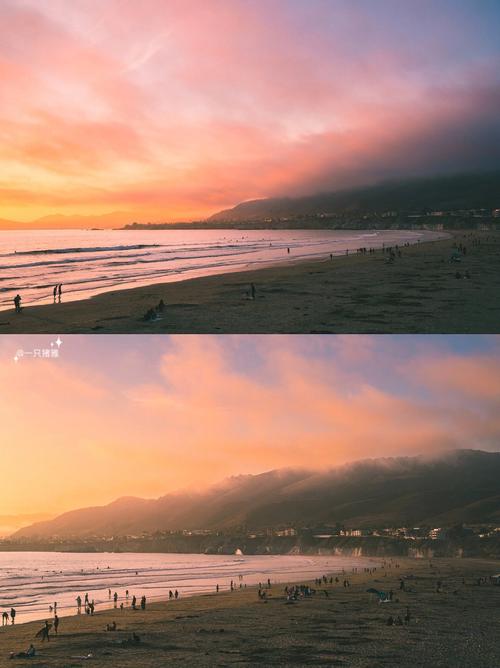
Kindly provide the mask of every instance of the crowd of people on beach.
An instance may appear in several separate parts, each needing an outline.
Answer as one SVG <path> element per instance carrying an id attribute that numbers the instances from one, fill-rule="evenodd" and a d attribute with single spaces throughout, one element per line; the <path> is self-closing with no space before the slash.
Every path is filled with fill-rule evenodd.
<path id="1" fill-rule="evenodd" d="M 415 584 L 420 590 L 419 581 L 425 586 L 424 590 L 428 595 L 441 597 L 447 594 L 457 594 L 457 576 L 443 575 L 439 566 L 428 560 L 428 575 L 415 574 L 407 569 L 399 575 L 400 564 L 395 558 L 381 561 L 377 566 L 366 566 L 361 569 L 354 567 L 348 572 L 344 569 L 334 574 L 327 574 L 314 578 L 314 586 L 308 583 L 286 584 L 280 593 L 274 595 L 273 585 L 270 578 L 260 582 L 256 588 L 259 602 L 267 603 L 271 600 L 284 601 L 285 605 L 298 604 L 321 595 L 329 600 L 337 591 L 343 603 L 357 593 L 355 600 L 359 600 L 360 588 L 365 587 L 372 580 L 374 584 L 381 583 L 381 575 L 395 587 L 398 582 L 401 601 L 391 589 L 387 592 L 382 592 L 373 588 L 367 589 L 367 592 L 378 594 L 378 603 L 381 611 L 387 607 L 381 604 L 388 603 L 391 609 L 389 615 L 378 614 L 378 624 L 389 627 L 407 627 L 421 622 L 419 613 L 411 610 L 413 597 L 409 596 L 416 593 Z M 124 609 L 124 602 L 130 601 L 130 609 L 146 611 L 147 599 L 144 594 L 139 598 L 131 594 L 128 589 L 121 597 L 118 592 L 108 588 L 108 601 L 116 608 Z M 55 602 L 48 607 L 53 616 L 52 621 L 46 620 L 34 637 L 42 643 L 50 642 L 51 637 L 57 636 L 60 622 L 57 612 L 59 603 Z M 469 575 L 468 579 L 461 577 L 462 586 L 483 587 L 500 584 L 500 576 L 494 575 L 476 577 Z M 76 599 L 78 613 L 80 614 L 84 605 L 87 614 L 94 615 L 95 601 L 86 593 L 83 599 L 79 594 Z M 134 631 L 116 641 L 121 645 L 135 645 L 142 642 L 141 636 Z M 35 646 L 32 642 L 27 650 L 10 654 L 10 658 L 30 658 L 38 655 Z M 231 579 L 224 589 L 232 592 L 247 586 L 243 584 L 243 575 L 238 575 L 239 587 L 236 579 Z M 16 612 L 13 607 L 9 613 L 4 612 L 2 616 L 2 625 L 14 624 Z M 103 629 L 107 632 L 123 632 L 114 620 L 107 623 Z M 181 596 L 176 588 L 168 591 L 168 600 L 176 600 Z M 218 582 L 214 587 L 217 594 L 223 589 Z M 357 575 L 362 572 L 366 576 L 359 581 Z"/>

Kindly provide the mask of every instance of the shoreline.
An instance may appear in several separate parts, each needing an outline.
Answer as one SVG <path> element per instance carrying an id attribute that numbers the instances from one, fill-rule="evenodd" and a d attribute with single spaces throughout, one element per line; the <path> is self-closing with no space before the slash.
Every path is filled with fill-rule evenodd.
<path id="1" fill-rule="evenodd" d="M 389 265 L 381 250 L 365 255 L 336 256 L 333 260 L 306 260 L 260 268 L 118 290 L 79 301 L 26 307 L 20 315 L 12 311 L 0 311 L 0 333 L 30 334 L 110 333 L 218 333 L 500 333 L 500 231 L 477 232 L 459 231 L 446 240 L 427 241 L 401 248 L 402 256 Z M 143 315 L 161 301 L 165 301 L 166 307 L 159 320 L 143 321 Z M 448 263 L 455 243 L 465 243 L 467 253 L 458 264 Z M 469 271 L 470 280 L 457 280 L 455 272 L 463 273 Z M 256 286 L 256 300 L 248 299 L 251 282 Z"/>
<path id="2" fill-rule="evenodd" d="M 108 594 L 109 589 L 118 593 L 117 604 L 123 603 L 126 608 L 131 602 L 125 598 L 125 590 L 130 591 L 130 600 L 134 592 L 138 598 L 145 592 L 150 602 L 166 602 L 165 591 L 177 589 L 183 599 L 209 595 L 215 590 L 216 585 L 220 585 L 220 594 L 229 591 L 231 579 L 239 589 L 240 581 L 244 586 L 254 587 L 265 578 L 270 577 L 275 583 L 286 583 L 290 577 L 300 577 L 307 580 L 325 572 L 325 568 L 334 568 L 338 574 L 345 568 L 351 568 L 352 564 L 365 567 L 377 565 L 381 558 L 371 556 L 355 557 L 339 555 L 317 555 L 300 556 L 301 562 L 294 565 L 293 561 L 298 555 L 258 555 L 258 559 L 264 558 L 265 562 L 253 563 L 254 555 L 250 555 L 248 560 L 240 562 L 239 566 L 226 564 L 224 572 L 217 576 L 210 572 L 220 564 L 209 561 L 202 565 L 193 566 L 192 576 L 186 578 L 184 574 L 188 566 L 182 562 L 174 561 L 169 572 L 152 579 L 148 571 L 162 569 L 162 562 L 143 564 L 129 568 L 124 564 L 100 565 L 97 569 L 89 564 L 77 574 L 81 584 L 74 588 L 54 582 L 51 596 L 37 588 L 37 595 L 32 603 L 5 604 L 0 611 L 7 610 L 13 605 L 17 612 L 16 625 L 42 621 L 47 618 L 49 607 L 57 597 L 58 614 L 61 620 L 76 616 L 76 596 L 88 593 L 91 600 L 95 600 L 96 610 L 103 612 L 114 610 L 113 600 Z M 110 556 L 107 552 L 91 553 L 91 557 Z M 188 555 L 196 557 L 202 556 L 217 560 L 217 555 Z M 163 558 L 180 556 L 172 553 L 162 553 Z M 50 571 L 43 575 L 50 580 Z M 59 566 L 53 563 L 53 567 L 56 572 Z M 137 557 L 145 554 L 130 553 Z M 48 560 L 55 553 L 49 553 Z M 280 564 L 276 572 L 276 562 Z M 10 583 L 9 590 L 14 588 Z M 68 556 L 65 551 L 61 555 Z M 4 592 L 8 599 L 9 593 Z M 22 561 L 19 566 L 23 569 Z"/>
<path id="3" fill-rule="evenodd" d="M 40 668 L 47 666 L 66 668 L 86 665 L 84 657 L 92 654 L 92 665 L 98 668 L 109 666 L 151 668 L 169 664 L 202 666 L 225 665 L 261 666 L 266 665 L 346 665 L 356 668 L 428 666 L 495 667 L 500 647 L 497 630 L 500 587 L 490 584 L 489 576 L 499 573 L 500 563 L 492 560 L 445 559 L 427 560 L 387 560 L 385 569 L 381 567 L 382 558 L 377 558 L 375 572 L 348 572 L 339 578 L 339 583 L 315 585 L 317 594 L 287 605 L 282 585 L 271 585 L 267 603 L 260 600 L 255 587 L 148 604 L 145 610 L 97 610 L 94 616 L 80 615 L 61 618 L 58 636 L 43 644 L 33 636 L 42 626 L 40 621 L 0 628 L 0 665 L 26 666 L 26 659 L 15 659 L 7 663 L 9 653 L 26 650 L 32 641 L 38 655 L 29 662 Z M 367 590 L 372 587 L 393 592 L 393 601 L 382 606 Z M 387 626 L 388 617 L 405 616 L 407 608 L 412 616 L 408 626 Z M 117 622 L 117 630 L 108 632 L 105 625 Z M 133 633 L 140 637 L 140 642 L 129 641 Z M 349 579 L 349 587 L 343 587 L 343 578 Z M 405 581 L 405 591 L 400 590 L 401 580 Z"/>

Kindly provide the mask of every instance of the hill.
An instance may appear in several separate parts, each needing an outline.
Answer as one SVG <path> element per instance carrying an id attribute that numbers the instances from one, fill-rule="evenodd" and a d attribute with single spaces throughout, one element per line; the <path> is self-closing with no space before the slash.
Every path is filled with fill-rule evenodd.
<path id="1" fill-rule="evenodd" d="M 389 211 L 408 212 L 423 212 L 427 210 L 453 211 L 485 208 L 492 209 L 500 207 L 500 172 L 496 171 L 480 174 L 467 174 L 416 179 L 398 182 L 385 183 L 368 187 L 324 193 L 298 198 L 275 198 L 246 201 L 232 208 L 214 214 L 209 221 L 229 221 L 240 222 L 292 216 L 303 216 L 321 214 L 358 214 Z"/>
<path id="2" fill-rule="evenodd" d="M 433 460 L 416 457 L 389 458 L 365 460 L 324 472 L 301 471 L 288 469 L 231 478 L 203 492 L 169 494 L 155 500 L 125 497 L 105 506 L 80 509 L 65 513 L 52 520 L 35 523 L 16 532 L 14 538 L 80 537 L 102 535 L 140 534 L 144 531 L 189 529 L 226 529 L 243 525 L 254 528 L 292 524 L 302 525 L 342 522 L 350 526 L 450 525 L 461 522 L 500 522 L 500 454 L 469 450 L 453 451 Z"/>

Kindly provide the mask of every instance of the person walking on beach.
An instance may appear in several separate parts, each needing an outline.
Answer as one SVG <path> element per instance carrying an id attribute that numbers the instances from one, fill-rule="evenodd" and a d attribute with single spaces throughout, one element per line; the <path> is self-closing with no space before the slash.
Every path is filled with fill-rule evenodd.
<path id="1" fill-rule="evenodd" d="M 54 629 L 56 636 L 58 632 L 59 621 L 59 618 L 57 614 L 55 614 L 54 617 Z"/>
<path id="2" fill-rule="evenodd" d="M 255 300 L 256 296 L 256 289 L 254 283 L 251 283 L 251 299 L 254 300 Z"/>
<path id="3" fill-rule="evenodd" d="M 2 626 L 7 625 L 8 623 L 8 619 L 9 615 L 8 612 L 4 611 L 2 614 Z"/>
<path id="4" fill-rule="evenodd" d="M 114 606 L 116 609 L 117 605 L 118 596 L 117 592 L 115 592 L 113 597 L 114 601 Z"/>
<path id="5" fill-rule="evenodd" d="M 16 614 L 16 610 L 13 608 L 12 607 L 10 612 L 11 620 L 11 624 L 14 625 L 15 621 Z"/>
<path id="6" fill-rule="evenodd" d="M 144 594 L 141 599 L 141 609 L 144 610 L 146 609 L 146 597 Z"/>
<path id="7" fill-rule="evenodd" d="M 136 610 L 136 598 L 135 594 L 132 598 L 132 609 L 135 610 Z"/>
<path id="8" fill-rule="evenodd" d="M 76 599 L 78 613 L 81 613 L 82 600 L 80 595 L 78 595 L 78 597 Z"/>
<path id="9" fill-rule="evenodd" d="M 54 303 L 56 303 L 56 299 L 57 291 L 58 286 L 56 284 L 53 289 L 53 299 Z"/>
<path id="10" fill-rule="evenodd" d="M 41 636 L 41 642 L 44 642 L 45 640 L 50 641 L 49 632 L 51 627 L 47 619 L 44 624 L 44 626 L 39 633 Z"/>
<path id="11" fill-rule="evenodd" d="M 177 600 L 179 598 L 179 594 L 178 590 L 175 590 L 175 599 Z"/>
<path id="12" fill-rule="evenodd" d="M 16 313 L 20 313 L 22 309 L 21 308 L 21 297 L 18 293 L 14 298 L 15 311 Z"/>
<path id="13" fill-rule="evenodd" d="M 62 289 L 62 284 L 59 284 L 58 289 L 58 302 L 61 303 Z"/>

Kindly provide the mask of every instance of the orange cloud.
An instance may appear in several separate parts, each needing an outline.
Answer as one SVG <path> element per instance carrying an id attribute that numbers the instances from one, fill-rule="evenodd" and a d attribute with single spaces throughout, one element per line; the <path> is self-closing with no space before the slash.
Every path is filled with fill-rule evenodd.
<path id="1" fill-rule="evenodd" d="M 323 469 L 359 458 L 411 454 L 431 454 L 457 447 L 497 449 L 500 426 L 497 357 L 493 354 L 447 354 L 441 366 L 431 343 L 414 353 L 397 338 L 358 337 L 355 342 L 350 337 L 324 341 L 321 337 L 284 337 L 233 337 L 185 336 L 154 339 L 145 344 L 142 337 L 81 337 L 66 337 L 60 360 L 24 359 L 16 364 L 11 358 L 18 346 L 29 347 L 36 337 L 4 337 L 0 343 L 0 387 L 0 420 L 3 426 L 2 479 L 3 513 L 56 512 L 79 506 L 104 503 L 123 495 L 154 497 L 179 488 L 208 485 L 230 475 L 290 466 Z"/>

